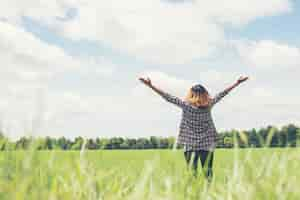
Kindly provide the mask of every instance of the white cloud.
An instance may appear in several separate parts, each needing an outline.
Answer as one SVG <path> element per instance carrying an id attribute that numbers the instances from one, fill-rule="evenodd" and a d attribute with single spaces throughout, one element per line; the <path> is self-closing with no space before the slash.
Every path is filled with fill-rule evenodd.
<path id="1" fill-rule="evenodd" d="M 274 70 L 282 68 L 300 67 L 300 49 L 289 45 L 269 40 L 261 40 L 263 41 L 247 42 L 237 42 L 237 46 L 238 52 L 242 59 L 250 66 L 263 68 L 274 69 Z"/>
<path id="2" fill-rule="evenodd" d="M 69 69 L 78 68 L 80 63 L 65 53 L 62 49 L 57 47 L 53 45 L 47 44 L 36 38 L 36 37 L 20 28 L 9 24 L 5 22 L 0 21 L 0 48 L 2 65 L 0 70 L 13 73 L 13 72 L 21 78 L 27 78 L 31 79 L 39 75 L 49 75 Z"/>
<path id="3" fill-rule="evenodd" d="M 230 0 L 221 2 L 216 0 L 208 1 L 203 0 L 193 1 L 184 1 L 175 3 L 171 1 L 156 0 L 148 1 L 136 0 L 120 1 L 116 0 L 104 1 L 93 1 L 85 0 L 81 1 L 67 0 L 50 1 L 48 2 L 41 1 L 37 2 L 33 0 L 20 3 L 14 0 L 0 9 L 2 18 L 15 19 L 20 19 L 21 16 L 28 16 L 48 25 L 55 30 L 72 39 L 77 40 L 84 39 L 98 41 L 130 55 L 137 56 L 150 62 L 169 63 L 184 63 L 196 58 L 201 58 L 213 55 L 224 44 L 224 24 L 242 25 L 261 17 L 279 14 L 291 11 L 292 7 L 291 1 L 287 0 L 275 0 L 269 1 L 251 0 Z M 60 20 L 65 17 L 71 8 L 77 10 L 77 15 L 71 19 L 67 20 Z"/>
<path id="4" fill-rule="evenodd" d="M 44 78 L 49 77 L 56 73 L 61 73 L 67 70 L 82 70 L 82 68 L 90 70 L 100 74 L 107 75 L 112 74 L 113 70 L 114 70 L 113 65 L 108 62 L 104 63 L 101 59 L 80 57 L 75 58 L 69 55 L 61 48 L 44 42 L 39 39 L 30 33 L 17 26 L 12 25 L 6 22 L 0 21 L 0 56 L 2 64 L 0 68 L 1 72 L 14 74 L 21 79 L 33 79 L 36 77 L 40 76 Z"/>
<path id="5" fill-rule="evenodd" d="M 78 17 L 64 25 L 64 35 L 73 39 L 90 39 L 99 41 L 131 55 L 136 55 L 152 62 L 166 62 L 179 63 L 200 56 L 208 56 L 223 40 L 223 33 L 222 29 L 214 24 L 208 22 L 205 18 L 196 16 L 196 10 L 194 4 L 180 5 L 176 6 L 167 3 L 163 3 L 157 0 L 153 1 L 137 1 L 133 0 L 128 2 L 111 1 L 109 2 L 89 2 L 83 5 L 78 5 Z"/>
<path id="6" fill-rule="evenodd" d="M 270 16 L 282 14 L 287 12 L 292 11 L 293 7 L 292 1 L 284 0 L 273 0 L 269 1 L 251 0 L 232 0 L 222 1 L 214 0 L 206 1 L 197 1 L 201 7 L 201 4 L 203 9 L 202 11 L 207 13 L 208 16 L 212 16 L 216 17 L 218 22 L 227 23 L 232 24 L 230 25 L 237 26 L 244 25 L 260 17 Z"/>
<path id="7" fill-rule="evenodd" d="M 40 93 L 46 93 L 53 92 L 51 86 L 59 76 L 64 76 L 69 73 L 77 74 L 88 71 L 91 74 L 96 74 L 102 77 L 111 76 L 114 71 L 113 65 L 100 59 L 91 59 L 79 57 L 75 58 L 69 55 L 61 48 L 44 42 L 39 39 L 30 33 L 25 31 L 20 27 L 0 20 L 0 58 L 1 62 L 0 71 L 0 87 L 1 91 L 0 96 L 0 118 L 10 135 L 23 134 L 30 131 L 31 121 L 36 121 L 35 117 L 39 118 L 41 109 L 39 105 L 40 98 L 43 98 Z M 57 100 L 67 98 L 66 97 L 56 97 Z M 57 109 L 62 109 L 63 105 L 58 105 Z M 28 125 L 30 127 L 25 127 L 24 123 Z"/>
<path id="8" fill-rule="evenodd" d="M 30 17 L 34 19 L 42 22 L 52 26 L 54 25 L 58 25 L 58 20 L 65 18 L 68 11 L 70 7 L 69 1 L 67 0 L 50 1 L 36 0 L 19 1 L 17 0 L 9 0 L 11 1 L 1 2 L 0 12 L 1 10 L 0 19 L 7 21 L 14 24 L 22 24 L 22 17 Z"/>
<path id="9" fill-rule="evenodd" d="M 64 30 L 64 34 L 74 39 L 79 39 L 84 38 L 98 40 L 130 54 L 142 57 L 148 61 L 168 63 L 183 63 L 199 57 L 206 57 L 214 53 L 218 48 L 222 47 L 224 41 L 223 30 L 223 26 L 217 23 L 217 21 L 235 24 L 244 24 L 259 17 L 271 15 L 289 11 L 290 7 L 289 1 L 283 0 L 262 3 L 261 1 L 237 1 L 233 0 L 222 3 L 219 1 L 196 1 L 181 3 L 169 3 L 157 0 L 153 1 L 148 1 L 133 0 L 124 2 L 89 2 L 81 5 L 77 5 L 79 16 L 70 22 L 65 24 Z"/>

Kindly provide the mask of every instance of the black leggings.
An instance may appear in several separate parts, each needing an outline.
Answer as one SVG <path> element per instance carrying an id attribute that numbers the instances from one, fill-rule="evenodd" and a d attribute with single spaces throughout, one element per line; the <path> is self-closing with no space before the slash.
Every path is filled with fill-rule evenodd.
<path id="1" fill-rule="evenodd" d="M 214 153 L 211 151 L 197 150 L 199 151 L 185 151 L 184 154 L 188 167 L 191 160 L 192 154 L 193 152 L 194 154 L 193 163 L 192 167 L 194 172 L 194 175 L 197 176 L 198 161 L 200 157 L 202 168 L 208 181 L 210 181 L 212 180 L 213 172 L 213 159 Z"/>

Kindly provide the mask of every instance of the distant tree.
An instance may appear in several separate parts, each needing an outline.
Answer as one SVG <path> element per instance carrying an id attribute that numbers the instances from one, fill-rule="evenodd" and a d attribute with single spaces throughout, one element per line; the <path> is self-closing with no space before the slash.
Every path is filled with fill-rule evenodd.
<path id="1" fill-rule="evenodd" d="M 120 149 L 130 149 L 129 140 L 128 139 L 124 139 L 122 144 L 120 144 Z"/>
<path id="2" fill-rule="evenodd" d="M 114 137 L 110 139 L 110 143 L 111 149 L 120 149 L 121 144 L 124 142 L 124 139 L 120 137 Z"/>
<path id="3" fill-rule="evenodd" d="M 168 148 L 171 149 L 174 147 L 175 141 L 176 140 L 175 137 L 169 137 L 168 140 Z"/>
<path id="4" fill-rule="evenodd" d="M 136 144 L 136 148 L 139 149 L 145 149 L 149 148 L 150 144 L 150 142 L 146 139 L 148 138 L 139 138 L 138 140 L 137 138 Z"/>
<path id="5" fill-rule="evenodd" d="M 268 126 L 264 128 L 256 129 L 252 129 L 248 131 L 240 131 L 234 130 L 222 132 L 218 135 L 217 148 L 233 148 L 235 145 L 240 148 L 269 146 L 270 147 L 287 147 L 285 146 L 293 147 L 300 146 L 300 128 L 292 124 L 284 126 L 280 129 L 274 126 Z M 152 136 L 148 138 L 124 138 L 120 137 L 87 139 L 85 144 L 85 148 L 94 150 L 99 149 L 167 149 L 173 148 L 175 141 L 175 137 L 162 137 Z M 14 142 L 5 137 L 0 128 L 0 150 L 25 150 L 29 149 L 44 150 L 60 149 L 65 150 L 79 150 L 83 147 L 84 139 L 81 137 L 76 137 L 74 141 L 72 141 L 64 137 L 57 138 L 45 137 L 36 138 L 30 137 L 22 137 Z M 182 146 L 177 146 L 177 148 L 182 148 Z"/>
<path id="6" fill-rule="evenodd" d="M 160 138 L 159 148 L 161 149 L 165 149 L 169 148 L 169 142 L 168 138 Z"/>
<path id="7" fill-rule="evenodd" d="M 227 148 L 232 148 L 234 146 L 233 139 L 234 138 L 226 136 L 225 138 L 224 136 L 224 147 Z"/>
<path id="8" fill-rule="evenodd" d="M 275 147 L 279 146 L 279 130 L 275 127 L 269 126 L 268 129 L 267 138 L 266 136 L 265 144 L 270 147 Z"/>
<path id="9" fill-rule="evenodd" d="M 86 146 L 86 149 L 94 150 L 98 149 L 98 146 L 95 140 L 92 139 L 88 139 L 85 148 Z"/>
<path id="10" fill-rule="evenodd" d="M 104 138 L 103 137 L 100 141 L 101 145 L 100 145 L 102 149 L 112 149 L 112 146 L 110 142 L 110 139 Z"/>
<path id="11" fill-rule="evenodd" d="M 5 146 L 7 142 L 7 139 L 3 137 L 1 137 L 0 140 L 0 151 L 4 151 L 5 150 Z"/>
<path id="12" fill-rule="evenodd" d="M 53 148 L 53 141 L 48 135 L 45 139 L 45 149 L 48 150 L 52 150 Z"/>
<path id="13" fill-rule="evenodd" d="M 130 149 L 136 149 L 137 148 L 136 145 L 137 142 L 135 138 L 128 138 L 127 141 L 128 144 Z"/>
<path id="14" fill-rule="evenodd" d="M 24 150 L 29 149 L 32 142 L 32 138 L 28 138 L 23 136 L 24 137 L 19 138 L 16 142 L 16 149 L 19 150 Z"/>
<path id="15" fill-rule="evenodd" d="M 231 132 L 229 131 L 225 132 L 224 131 L 223 138 L 223 143 L 225 148 L 232 148 L 234 145 L 233 134 L 232 130 Z"/>
<path id="16" fill-rule="evenodd" d="M 287 143 L 288 143 L 287 145 L 291 147 L 295 147 L 296 146 L 297 134 L 297 127 L 295 125 L 291 124 L 289 124 L 289 126 L 288 124 L 286 128 L 287 130 Z"/>
<path id="17" fill-rule="evenodd" d="M 258 134 L 256 130 L 254 129 L 253 129 L 249 131 L 248 135 L 249 147 L 261 147 L 262 145 L 262 138 L 258 138 Z"/>
<path id="18" fill-rule="evenodd" d="M 296 146 L 299 147 L 300 147 L 300 128 L 297 128 L 296 135 Z"/>
<path id="19" fill-rule="evenodd" d="M 158 148 L 160 143 L 160 139 L 159 138 L 155 136 L 151 136 L 150 139 L 150 143 L 153 149 L 154 148 Z"/>
<path id="20" fill-rule="evenodd" d="M 71 142 L 64 137 L 60 137 L 57 141 L 57 143 L 56 141 L 58 147 L 62 150 L 65 150 L 70 149 L 71 145 Z"/>
<path id="21" fill-rule="evenodd" d="M 101 149 L 102 147 L 101 139 L 97 137 L 95 141 L 96 145 L 97 145 L 97 149 Z"/>
<path id="22" fill-rule="evenodd" d="M 284 127 L 279 131 L 278 136 L 278 146 L 281 147 L 285 147 L 287 144 L 288 139 L 287 141 L 288 136 L 286 127 Z"/>
<path id="23" fill-rule="evenodd" d="M 72 143 L 71 148 L 73 150 L 80 150 L 82 147 L 84 141 L 82 137 L 76 137 L 74 141 L 74 143 Z"/>

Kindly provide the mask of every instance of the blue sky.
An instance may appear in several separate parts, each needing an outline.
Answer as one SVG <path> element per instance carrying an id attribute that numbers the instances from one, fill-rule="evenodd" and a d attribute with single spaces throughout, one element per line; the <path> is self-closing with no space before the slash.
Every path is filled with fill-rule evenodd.
<path id="1" fill-rule="evenodd" d="M 0 8 L 0 47 L 2 64 L 1 71 L 1 88 L 3 92 L 0 102 L 1 126 L 9 136 L 16 138 L 25 134 L 74 137 L 78 136 L 95 137 L 125 136 L 130 137 L 157 135 L 176 135 L 181 111 L 165 102 L 139 83 L 137 79 L 140 75 L 152 77 L 153 82 L 168 92 L 183 98 L 191 84 L 201 83 L 207 86 L 212 95 L 220 91 L 237 79 L 239 75 L 250 75 L 250 81 L 230 94 L 213 112 L 218 130 L 257 128 L 271 124 L 279 126 L 289 123 L 298 123 L 300 119 L 298 108 L 300 97 L 297 93 L 300 58 L 300 45 L 298 20 L 300 22 L 300 2 L 291 0 L 272 0 L 267 2 L 255 0 L 230 0 L 225 3 L 216 0 L 178 1 L 152 1 L 130 0 L 122 2 L 116 1 L 86 1 L 60 0 L 53 2 L 44 2 L 30 0 L 25 4 L 12 0 Z"/>
<path id="2" fill-rule="evenodd" d="M 269 39 L 287 43 L 293 45 L 295 44 L 299 46 L 300 42 L 299 34 L 300 28 L 297 24 L 299 23 L 300 19 L 300 1 L 293 1 L 293 10 L 292 12 L 280 15 L 271 16 L 259 19 L 252 22 L 242 29 L 229 29 L 227 33 L 228 37 L 236 37 L 241 36 L 253 40 Z"/>

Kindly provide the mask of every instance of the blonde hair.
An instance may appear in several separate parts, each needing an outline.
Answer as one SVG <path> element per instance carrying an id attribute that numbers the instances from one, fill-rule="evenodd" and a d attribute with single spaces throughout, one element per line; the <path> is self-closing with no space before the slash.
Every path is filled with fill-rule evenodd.
<path id="1" fill-rule="evenodd" d="M 200 93 L 196 93 L 192 91 L 192 89 L 191 88 L 188 92 L 187 96 L 186 97 L 186 101 L 192 105 L 193 105 L 197 107 L 208 107 L 210 104 L 212 99 L 211 98 L 208 92 L 207 91 L 199 94 Z"/>

